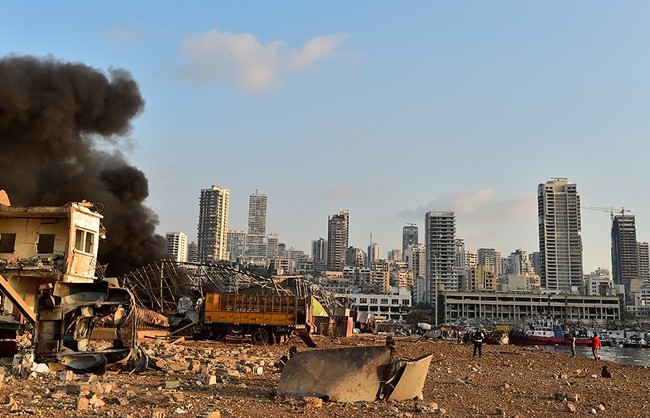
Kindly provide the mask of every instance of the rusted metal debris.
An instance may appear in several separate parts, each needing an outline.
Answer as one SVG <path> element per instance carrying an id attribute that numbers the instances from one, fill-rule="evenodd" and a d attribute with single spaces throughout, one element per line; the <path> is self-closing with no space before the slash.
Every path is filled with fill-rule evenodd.
<path id="1" fill-rule="evenodd" d="M 298 353 L 292 356 L 283 367 L 278 389 L 278 394 L 296 397 L 315 397 L 337 402 L 345 402 L 374 401 L 379 399 L 401 401 L 421 396 L 432 355 L 428 355 L 412 361 L 401 361 L 394 358 L 394 349 L 388 346 L 379 346 L 375 347 L 359 347 L 325 350 L 317 350 Z"/>
<path id="2" fill-rule="evenodd" d="M 108 282 L 103 281 L 96 283 L 69 283 L 57 282 L 52 286 L 46 286 L 37 302 L 36 319 L 34 331 L 34 355 L 38 362 L 58 361 L 75 371 L 102 371 L 108 364 L 119 364 L 133 371 L 143 371 L 146 367 L 146 357 L 140 350 L 136 343 L 136 329 L 140 323 L 162 324 L 160 316 L 153 312 L 148 312 L 135 306 L 131 292 L 123 288 L 111 287 Z"/>
<path id="3" fill-rule="evenodd" d="M 157 312 L 168 314 L 176 312 L 181 298 L 186 297 L 195 300 L 205 297 L 206 293 L 239 293 L 246 294 L 291 295 L 301 298 L 314 296 L 328 312 L 333 312 L 335 308 L 343 307 L 345 302 L 301 276 L 292 276 L 268 278 L 241 271 L 228 265 L 218 264 L 205 264 L 162 260 L 131 272 L 121 278 L 120 282 L 134 294 L 137 304 Z"/>

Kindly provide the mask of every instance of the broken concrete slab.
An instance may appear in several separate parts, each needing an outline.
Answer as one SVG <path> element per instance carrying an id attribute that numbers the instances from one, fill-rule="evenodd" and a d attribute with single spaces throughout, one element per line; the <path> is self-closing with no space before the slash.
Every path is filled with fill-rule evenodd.
<path id="1" fill-rule="evenodd" d="M 399 362 L 394 356 L 394 348 L 387 346 L 376 346 L 374 347 L 358 347 L 304 352 L 296 354 L 289 360 L 283 369 L 278 388 L 278 394 L 304 398 L 313 397 L 339 402 L 371 402 L 378 399 L 403 400 L 412 399 L 421 396 L 432 355 L 426 355 L 412 361 Z"/>
<path id="2" fill-rule="evenodd" d="M 395 401 L 400 401 L 413 399 L 417 397 L 421 397 L 422 392 L 428 372 L 429 366 L 433 355 L 431 354 L 412 361 L 406 361 L 395 376 L 387 383 L 387 387 L 393 390 L 386 394 L 386 398 Z"/>

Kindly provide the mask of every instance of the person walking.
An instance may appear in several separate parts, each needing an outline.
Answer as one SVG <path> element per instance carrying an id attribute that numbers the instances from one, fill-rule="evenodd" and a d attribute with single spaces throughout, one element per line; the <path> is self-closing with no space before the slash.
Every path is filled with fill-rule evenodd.
<path id="1" fill-rule="evenodd" d="M 598 336 L 597 333 L 594 333 L 592 339 L 591 337 L 591 342 L 592 352 L 593 356 L 596 361 L 598 360 L 598 354 L 601 344 L 601 340 Z"/>
<path id="2" fill-rule="evenodd" d="M 576 337 L 574 336 L 572 336 L 571 351 L 572 356 L 575 356 L 576 352 Z"/>
<path id="3" fill-rule="evenodd" d="M 480 329 L 476 329 L 476 331 L 472 334 L 473 350 L 473 357 L 476 356 L 477 352 L 478 352 L 479 357 L 482 357 L 482 344 L 485 337 L 484 332 Z"/>

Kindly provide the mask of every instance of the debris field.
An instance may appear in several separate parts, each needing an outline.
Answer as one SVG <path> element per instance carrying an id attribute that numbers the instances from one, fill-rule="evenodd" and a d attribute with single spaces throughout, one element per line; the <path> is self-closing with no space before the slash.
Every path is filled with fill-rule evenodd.
<path id="1" fill-rule="evenodd" d="M 103 375 L 75 374 L 55 363 L 49 365 L 32 362 L 30 353 L 20 354 L 0 368 L 0 416 L 75 417 L 252 417 L 279 417 L 308 415 L 312 417 L 420 417 L 444 415 L 451 417 L 556 417 L 567 416 L 650 417 L 650 370 L 646 367 L 627 365 L 537 350 L 533 347 L 485 345 L 482 358 L 472 357 L 471 346 L 444 340 L 417 340 L 407 337 L 395 337 L 396 355 L 402 359 L 413 359 L 433 352 L 422 398 L 399 402 L 385 401 L 345 403 L 331 402 L 315 397 L 295 398 L 277 395 L 281 372 L 275 364 L 294 345 L 301 351 L 347 347 L 386 345 L 386 337 L 370 335 L 356 335 L 350 338 L 313 336 L 319 348 L 308 348 L 295 336 L 286 343 L 259 347 L 237 339 L 222 341 L 151 340 L 142 344 L 149 357 L 149 368 L 141 374 L 107 370 Z M 607 365 L 611 378 L 601 377 L 602 365 Z"/>

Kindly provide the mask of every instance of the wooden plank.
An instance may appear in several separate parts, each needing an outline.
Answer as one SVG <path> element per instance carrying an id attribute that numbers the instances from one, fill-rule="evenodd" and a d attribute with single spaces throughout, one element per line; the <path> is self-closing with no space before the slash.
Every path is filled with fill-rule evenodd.
<path id="1" fill-rule="evenodd" d="M 25 317 L 31 324 L 35 324 L 36 316 L 32 309 L 13 288 L 4 278 L 1 274 L 0 276 L 0 292 L 1 290 L 13 304 Z"/>

